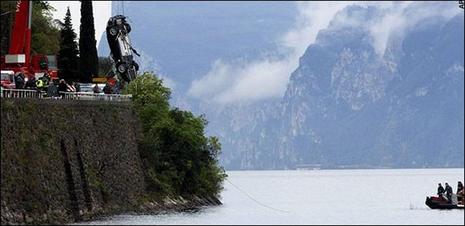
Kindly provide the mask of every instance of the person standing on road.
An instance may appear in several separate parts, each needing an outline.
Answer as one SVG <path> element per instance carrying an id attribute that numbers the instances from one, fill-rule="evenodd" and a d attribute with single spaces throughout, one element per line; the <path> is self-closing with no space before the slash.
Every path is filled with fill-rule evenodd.
<path id="1" fill-rule="evenodd" d="M 47 96 L 51 98 L 54 98 L 55 99 L 58 95 L 59 97 L 58 93 L 58 89 L 52 80 L 51 81 L 50 79 L 49 84 L 47 88 Z"/>
<path id="2" fill-rule="evenodd" d="M 23 70 L 20 71 L 22 72 L 17 73 L 15 76 L 15 88 L 18 89 L 23 89 L 25 85 L 25 76 L 23 72 Z"/>
<path id="3" fill-rule="evenodd" d="M 98 85 L 99 84 L 95 84 L 94 88 L 93 86 L 93 91 L 95 94 L 99 94 L 101 91 Z"/>
<path id="4" fill-rule="evenodd" d="M 67 85 L 64 79 L 61 79 L 59 83 L 58 89 L 59 93 L 61 96 L 63 98 L 65 94 L 63 93 L 67 91 Z"/>

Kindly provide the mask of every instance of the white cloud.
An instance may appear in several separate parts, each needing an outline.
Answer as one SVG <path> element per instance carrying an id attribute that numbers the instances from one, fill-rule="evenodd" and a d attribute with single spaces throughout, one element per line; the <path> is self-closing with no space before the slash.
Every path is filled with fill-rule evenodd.
<path id="1" fill-rule="evenodd" d="M 336 12 L 352 3 L 342 2 L 298 2 L 299 13 L 295 27 L 287 33 L 279 40 L 281 52 L 288 53 L 284 58 L 278 58 L 271 56 L 265 57 L 252 62 L 225 62 L 218 60 L 212 64 L 212 69 L 204 77 L 193 82 L 188 92 L 190 96 L 206 100 L 211 100 L 223 104 L 241 102 L 251 102 L 269 98 L 281 97 L 285 91 L 291 73 L 297 68 L 299 59 L 302 55 L 307 47 L 315 40 L 317 32 L 326 27 L 334 16 Z"/>
<path id="2" fill-rule="evenodd" d="M 202 78 L 193 82 L 189 91 L 189 95 L 199 98 L 206 98 L 218 103 L 245 102 L 249 102 L 265 98 L 276 97 L 280 97 L 285 90 L 289 74 L 297 65 L 296 63 L 292 64 L 286 60 L 274 60 L 266 59 L 250 63 L 238 63 L 237 65 L 233 63 L 225 63 L 219 60 L 214 63 L 210 72 Z"/>
<path id="3" fill-rule="evenodd" d="M 449 18 L 461 11 L 456 4 L 436 2 L 366 2 L 297 2 L 299 12 L 295 26 L 278 40 L 280 52 L 288 53 L 284 58 L 264 57 L 251 62 L 225 62 L 218 60 L 212 64 L 211 70 L 203 77 L 193 82 L 188 92 L 191 97 L 197 98 L 222 104 L 252 102 L 269 98 L 281 98 L 286 89 L 290 75 L 298 66 L 299 59 L 310 44 L 314 43 L 319 30 L 327 28 L 330 22 L 335 18 L 335 23 L 344 26 L 363 26 L 371 35 L 375 51 L 382 56 L 391 37 L 401 38 L 407 29 L 415 26 L 427 17 L 438 16 Z M 350 16 L 343 13 L 337 13 L 349 5 L 358 5 L 362 7 L 373 7 L 377 9 L 378 16 L 369 21 L 355 15 Z"/>
<path id="4" fill-rule="evenodd" d="M 461 11 L 454 2 L 421 2 L 403 1 L 401 2 L 357 2 L 357 5 L 364 7 L 375 7 L 377 16 L 367 20 L 360 16 L 355 15 L 353 14 L 348 16 L 346 12 L 340 13 L 333 19 L 338 26 L 351 26 L 362 27 L 368 31 L 372 37 L 373 46 L 378 55 L 382 56 L 386 49 L 388 43 L 391 38 L 402 38 L 408 30 L 418 25 L 427 18 L 437 17 L 441 17 L 445 19 L 449 19 Z"/>

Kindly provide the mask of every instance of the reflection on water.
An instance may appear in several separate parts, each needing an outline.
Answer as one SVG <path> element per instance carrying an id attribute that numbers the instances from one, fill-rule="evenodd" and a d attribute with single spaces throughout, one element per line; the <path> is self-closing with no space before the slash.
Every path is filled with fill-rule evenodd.
<path id="1" fill-rule="evenodd" d="M 168 213 L 156 215 L 124 215 L 114 216 L 103 220 L 83 223 L 98 224 L 459 224 L 464 225 L 464 210 L 431 210 L 424 203 L 427 196 L 435 195 L 438 182 L 447 182 L 452 185 L 455 191 L 458 179 L 463 181 L 464 175 L 463 169 L 410 169 L 408 170 L 329 170 L 307 171 L 242 171 L 228 172 L 230 183 L 225 182 L 225 190 L 222 194 L 222 206 L 202 208 L 180 213 Z"/>

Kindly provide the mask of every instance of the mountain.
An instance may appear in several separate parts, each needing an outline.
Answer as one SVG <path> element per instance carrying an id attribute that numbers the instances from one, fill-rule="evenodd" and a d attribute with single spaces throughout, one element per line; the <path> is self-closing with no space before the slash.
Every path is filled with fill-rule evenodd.
<path id="1" fill-rule="evenodd" d="M 133 29 L 131 36 L 133 45 L 144 56 L 138 59 L 143 69 L 156 70 L 174 89 L 173 105 L 206 115 L 209 124 L 207 128 L 208 133 L 219 137 L 222 144 L 221 164 L 227 169 L 291 169 L 307 164 L 319 164 L 326 168 L 439 167 L 464 167 L 464 24 L 463 11 L 456 15 L 442 13 L 440 4 L 448 4 L 456 10 L 456 3 L 411 3 L 407 8 L 400 2 L 389 10 L 389 2 L 383 7 L 351 5 L 338 12 L 329 25 L 318 32 L 315 42 L 309 46 L 301 57 L 298 67 L 291 75 L 284 96 L 250 103 L 215 104 L 210 101 L 190 98 L 186 93 L 192 82 L 207 74 L 218 59 L 228 62 L 253 60 L 276 50 L 277 41 L 297 23 L 296 16 L 299 12 L 294 2 L 165 2 L 124 1 L 124 14 L 128 16 Z M 121 2 L 113 1 L 113 15 L 122 13 Z M 106 42 L 101 42 L 99 53 L 106 55 Z"/>
<path id="2" fill-rule="evenodd" d="M 320 164 L 327 168 L 400 167 L 464 167 L 464 18 L 462 13 L 448 19 L 437 17 L 428 18 L 405 32 L 405 37 L 390 39 L 383 54 L 379 54 L 374 47 L 370 32 L 364 24 L 344 26 L 345 21 L 335 19 L 328 28 L 320 31 L 314 44 L 309 47 L 301 58 L 299 66 L 292 75 L 286 92 L 282 100 L 250 112 L 249 119 L 244 125 L 221 138 L 227 143 L 223 162 L 228 168 L 253 169 L 279 169 L 294 168 L 302 164 Z M 377 8 L 352 6 L 339 13 L 350 18 L 355 15 L 362 21 L 368 21 L 377 15 Z"/>

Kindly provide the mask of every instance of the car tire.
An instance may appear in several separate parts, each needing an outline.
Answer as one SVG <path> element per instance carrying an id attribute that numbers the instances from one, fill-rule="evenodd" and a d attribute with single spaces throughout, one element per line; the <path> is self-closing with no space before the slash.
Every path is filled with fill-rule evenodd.
<path id="1" fill-rule="evenodd" d="M 120 63 L 116 65 L 116 68 L 118 72 L 122 74 L 126 72 L 128 68 L 127 67 L 126 63 Z"/>
<path id="2" fill-rule="evenodd" d="M 135 69 L 136 72 L 139 71 L 139 65 L 134 61 L 133 60 L 133 65 Z"/>
<path id="3" fill-rule="evenodd" d="M 117 35 L 117 29 L 112 27 L 112 28 L 109 29 L 109 31 L 110 35 L 115 36 Z"/>

